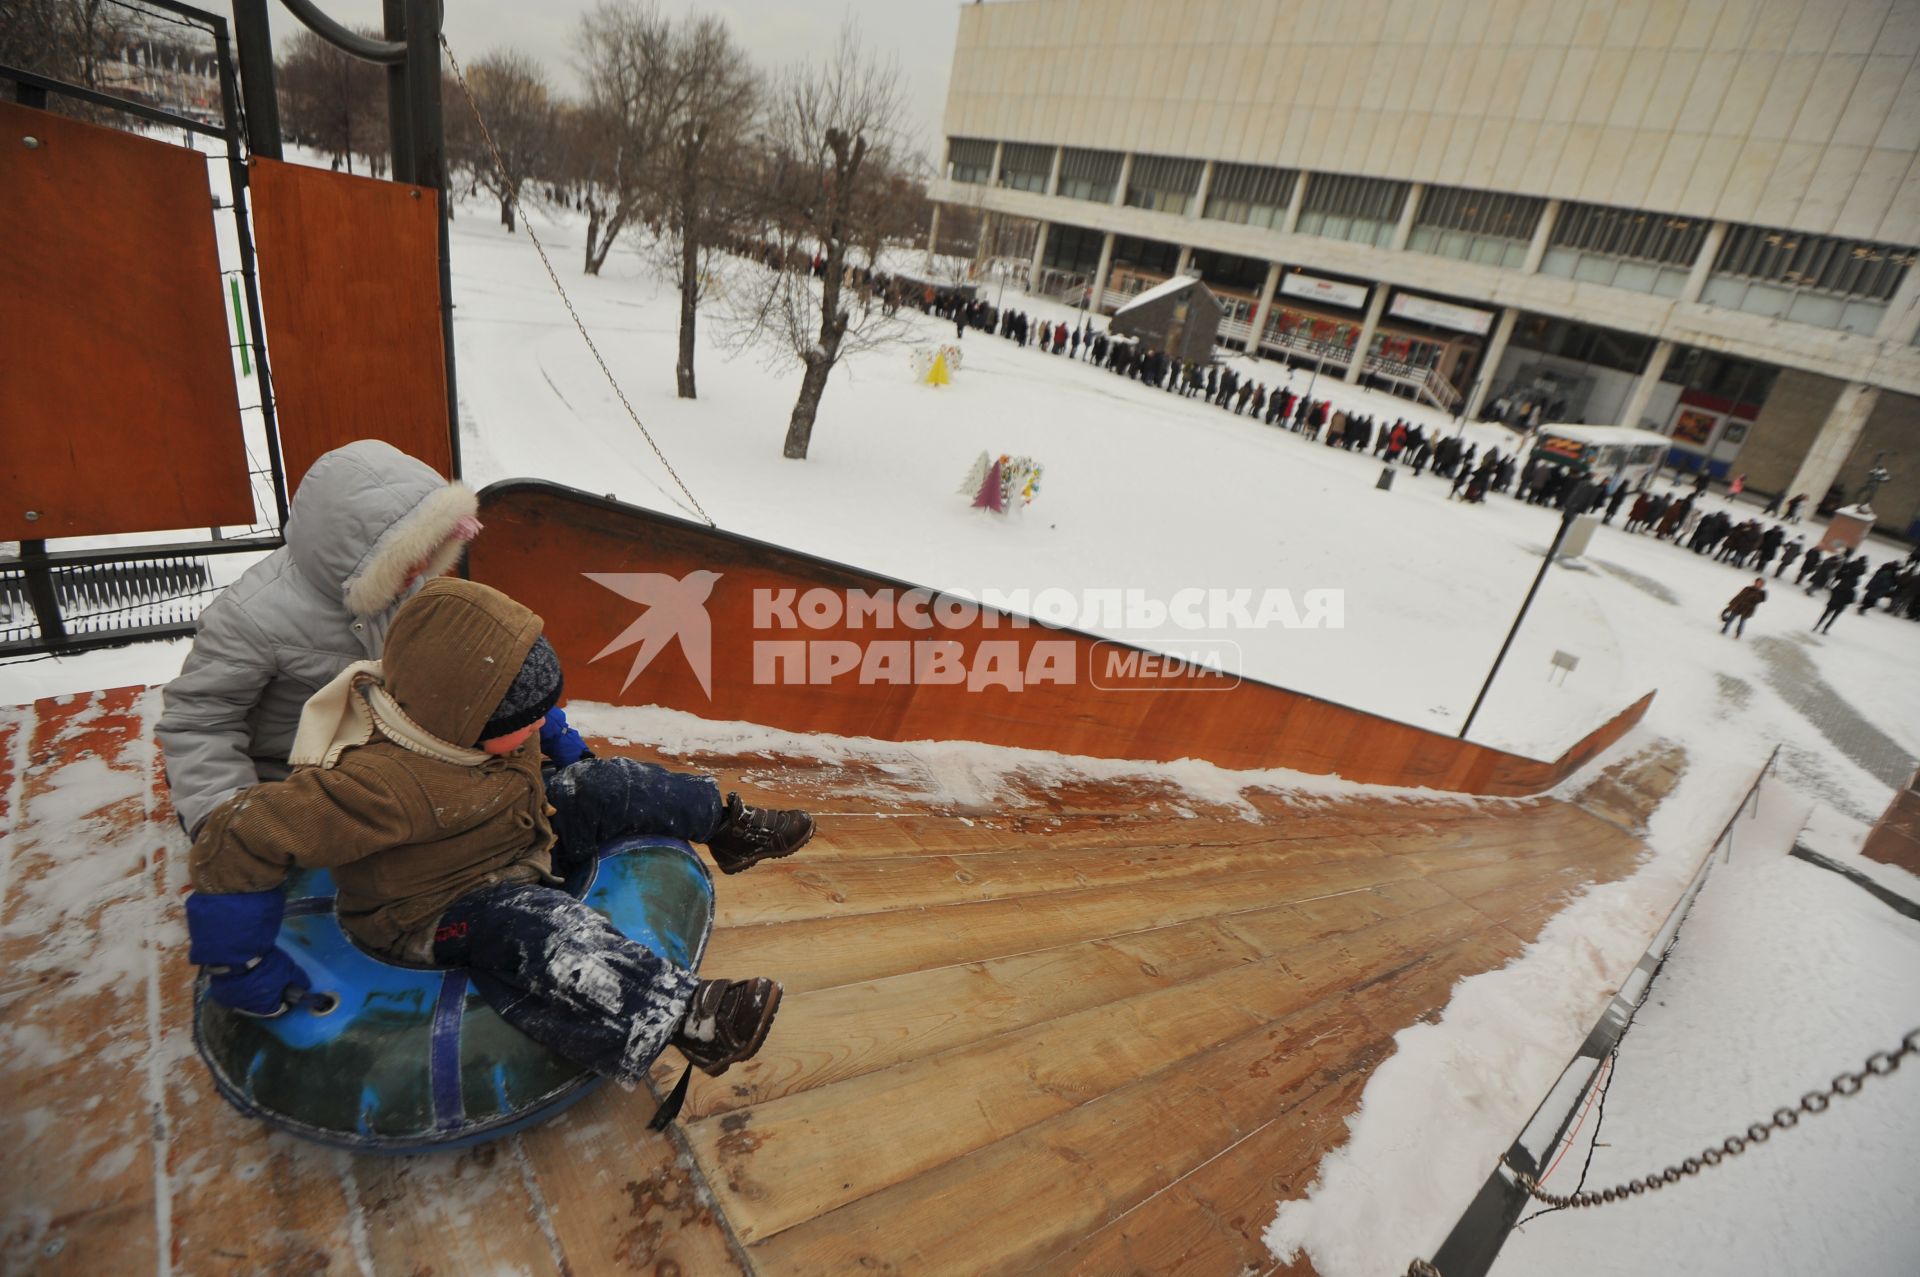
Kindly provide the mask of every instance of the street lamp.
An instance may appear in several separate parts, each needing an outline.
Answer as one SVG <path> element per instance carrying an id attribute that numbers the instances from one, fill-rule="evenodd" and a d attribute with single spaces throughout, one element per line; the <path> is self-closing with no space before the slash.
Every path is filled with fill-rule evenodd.
<path id="1" fill-rule="evenodd" d="M 1580 503 L 1569 500 L 1556 533 L 1530 588 L 1459 734 L 1459 739 L 1464 739 L 1482 705 L 1542 582 L 1574 520 L 1583 510 Z"/>

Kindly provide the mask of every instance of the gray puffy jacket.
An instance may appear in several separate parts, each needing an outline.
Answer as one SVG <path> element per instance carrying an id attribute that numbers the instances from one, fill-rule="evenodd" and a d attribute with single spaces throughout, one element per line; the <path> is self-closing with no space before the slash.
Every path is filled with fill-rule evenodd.
<path id="1" fill-rule="evenodd" d="M 463 548 L 454 530 L 478 508 L 472 492 L 382 441 L 362 440 L 327 453 L 313 464 L 295 494 L 285 531 L 286 544 L 244 574 L 206 609 L 180 675 L 164 688 L 164 712 L 156 728 L 175 808 L 190 832 L 231 795 L 262 780 L 284 778 L 287 758 L 305 700 L 353 661 L 379 657 L 393 609 L 421 583 L 450 569 Z M 423 561 L 425 568 L 410 588 L 406 577 Z"/>

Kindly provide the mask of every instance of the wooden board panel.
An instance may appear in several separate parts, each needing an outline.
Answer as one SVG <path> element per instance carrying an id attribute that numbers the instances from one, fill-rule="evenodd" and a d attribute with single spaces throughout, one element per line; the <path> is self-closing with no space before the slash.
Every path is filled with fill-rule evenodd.
<path id="1" fill-rule="evenodd" d="M 6 249 L 0 258 L 0 419 L 6 434 L 0 453 L 0 541 L 252 524 L 254 517 L 205 158 L 194 150 L 0 101 L 0 192 L 4 192 Z"/>
<path id="2" fill-rule="evenodd" d="M 180 848 L 145 735 L 155 698 L 117 692 L 0 716 L 0 815 L 7 822 L 0 1057 L 25 1084 L 0 1107 L 0 1132 L 24 1150 L 0 1175 L 11 1204 L 0 1260 L 53 1273 L 161 1269 L 193 1273 L 510 1271 L 545 1274 L 1017 1271 L 1211 1274 L 1270 1264 L 1259 1237 L 1277 1201 L 1302 1193 L 1399 1029 L 1444 1007 L 1458 978 L 1505 962 L 1582 885 L 1632 872 L 1640 844 L 1616 824 L 1558 801 L 1476 803 L 1259 796 L 1257 822 L 1218 808 L 1175 819 L 1164 793 L 1083 780 L 1053 809 L 1042 791 L 1011 785 L 1002 812 L 977 818 L 860 804 L 861 768 L 731 756 L 701 759 L 729 784 L 751 775 L 753 793 L 845 805 L 805 855 L 720 882 L 721 915 L 707 971 L 763 970 L 787 982 L 788 999 L 760 1056 L 692 1089 L 676 1141 L 644 1130 L 654 1097 L 608 1087 L 550 1124 L 480 1150 L 398 1160 L 351 1157 L 267 1133 L 213 1097 L 188 1041 L 190 983 L 179 916 Z M 138 969 L 111 993 L 71 980 L 48 997 L 31 979 L 51 971 L 19 925 L 38 903 L 79 921 L 31 936 L 56 950 L 71 936 Z M 51 1144 L 32 1107 L 50 1098 L 82 1114 L 63 1143 Z M 130 950 L 99 943 L 130 908 L 142 933 Z M 49 1039 L 82 1044 L 56 1065 L 26 1068 Z M 656 1066 L 655 1085 L 671 1084 L 679 1063 Z M 86 893 L 58 873 L 81 863 Z M 1274 1271 L 1310 1274 L 1308 1259 Z"/>
<path id="3" fill-rule="evenodd" d="M 248 166 L 261 295 L 284 465 L 290 494 L 317 456 L 363 437 L 383 440 L 449 475 L 452 459 L 440 307 L 437 194 L 431 189 L 254 157 Z"/>
<path id="4" fill-rule="evenodd" d="M 1508 795 L 1539 793 L 1640 719 L 1648 699 L 1620 713 L 1552 763 L 1523 758 L 1251 680 L 1204 690 L 1163 690 L 1124 695 L 1095 685 L 1093 655 L 1112 641 L 1030 624 L 953 599 L 937 604 L 932 593 L 874 574 L 549 484 L 519 481 L 491 486 L 482 496 L 483 515 L 495 533 L 476 542 L 469 557 L 472 574 L 540 611 L 567 668 L 572 695 L 617 704 L 653 704 L 725 721 L 750 721 L 782 729 L 897 740 L 965 740 L 1091 756 L 1166 761 L 1192 756 L 1232 768 L 1287 768 L 1369 783 Z M 891 650 L 931 662 L 936 647 L 959 681 L 946 681 L 909 661 L 886 673 L 865 660 Z M 662 618 L 658 644 L 620 640 L 643 613 Z M 1026 679 L 1042 646 L 1056 659 L 1048 678 Z M 1019 668 L 1018 691 L 993 684 L 990 673 Z M 884 599 L 883 613 L 855 615 L 855 601 Z M 851 653 L 851 665 L 830 670 L 827 658 Z"/>
<path id="5" fill-rule="evenodd" d="M 1503 961 L 1517 949 L 1484 932 L 1412 963 L 1398 980 L 1377 981 L 1236 1036 L 1180 1067 L 1161 1069 L 974 1152 L 750 1246 L 757 1265 L 767 1273 L 917 1272 L 936 1268 L 957 1272 L 1019 1271 L 1049 1263 L 1075 1243 L 1306 1098 L 1326 1078 L 1346 1074 L 1375 1054 L 1378 1039 L 1411 1019 L 1442 988 L 1459 976 Z"/>
<path id="6" fill-rule="evenodd" d="M 83 1275 L 154 1268 L 157 1260 L 153 1115 L 145 1052 L 148 1036 L 148 946 L 153 919 L 147 811 L 148 771 L 132 690 L 41 702 L 29 744 L 19 810 L 10 813 L 6 898 L 0 906 L 0 1061 L 7 1079 L 0 1115 L 0 1199 L 6 1214 L 0 1237 L 0 1269 Z"/>
<path id="7" fill-rule="evenodd" d="M 882 1071 L 689 1125 L 688 1135 L 699 1159 L 715 1167 L 714 1186 L 742 1240 L 748 1244 L 940 1166 L 1037 1122 L 1109 1093 L 1359 984 L 1371 973 L 1409 960 L 1472 927 L 1475 915 L 1462 905 L 1442 905 L 1409 918 L 1397 919 L 1270 958 L 1128 997 Z"/>

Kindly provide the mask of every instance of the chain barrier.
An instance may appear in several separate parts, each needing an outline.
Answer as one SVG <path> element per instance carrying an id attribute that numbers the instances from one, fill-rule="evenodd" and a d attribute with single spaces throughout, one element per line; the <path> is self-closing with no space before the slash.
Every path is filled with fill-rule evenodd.
<path id="1" fill-rule="evenodd" d="M 519 201 L 518 190 L 471 92 L 461 66 L 443 31 L 439 38 L 464 99 L 478 126 L 517 216 L 523 224 L 545 270 L 584 342 L 628 415 L 700 519 L 713 528 L 719 526 L 699 503 L 639 417 L 593 340 L 553 267 L 546 251 Z"/>
<path id="2" fill-rule="evenodd" d="M 1858 1094 L 1868 1076 L 1888 1076 L 1897 1070 L 1905 1056 L 1920 1055 L 1920 1028 L 1910 1031 L 1896 1050 L 1875 1052 L 1867 1058 L 1862 1071 L 1839 1074 L 1826 1090 L 1806 1093 L 1795 1108 L 1778 1108 L 1767 1121 L 1751 1124 L 1744 1133 L 1728 1137 L 1721 1145 L 1708 1148 L 1677 1165 L 1605 1190 L 1586 1191 L 1564 1196 L 1546 1193 L 1530 1173 L 1514 1171 L 1516 1182 L 1535 1199 L 1559 1208 L 1583 1208 L 1616 1201 L 1663 1188 L 1767 1141 L 1774 1133 L 1793 1129 L 1802 1117 L 1826 1112 L 1833 1100 Z"/>
<path id="3" fill-rule="evenodd" d="M 1897 1049 L 1870 1054 L 1861 1071 L 1838 1074 L 1827 1089 L 1804 1094 L 1797 1106 L 1777 1109 L 1768 1120 L 1750 1125 L 1746 1131 L 1662 1171 L 1602 1190 L 1560 1195 L 1545 1192 L 1532 1174 L 1507 1167 L 1517 1182 L 1532 1198 L 1559 1209 L 1584 1208 L 1623 1200 L 1667 1187 L 1768 1141 L 1774 1133 L 1793 1129 L 1803 1117 L 1826 1112 L 1834 1100 L 1858 1094 L 1869 1077 L 1885 1077 L 1897 1071 L 1903 1058 L 1920 1055 L 1920 1027 L 1906 1033 Z M 1444 1277 L 1428 1260 L 1416 1258 L 1408 1264 L 1407 1277 Z"/>

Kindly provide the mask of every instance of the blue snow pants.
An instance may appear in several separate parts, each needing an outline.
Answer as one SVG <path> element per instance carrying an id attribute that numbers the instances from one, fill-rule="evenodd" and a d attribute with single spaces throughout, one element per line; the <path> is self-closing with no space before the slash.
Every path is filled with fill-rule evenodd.
<path id="1" fill-rule="evenodd" d="M 566 1058 L 624 1082 L 637 1082 L 684 1018 L 698 978 L 619 933 L 605 918 L 565 891 L 537 884 L 509 883 L 482 888 L 459 898 L 443 913 L 436 930 L 432 957 L 436 965 L 467 968 L 475 988 L 507 1023 Z M 654 834 L 704 843 L 719 824 L 724 810 L 717 783 L 710 776 L 678 772 L 625 758 L 594 758 L 545 773 L 555 838 L 554 873 L 572 882 L 606 841 L 632 834 Z"/>

